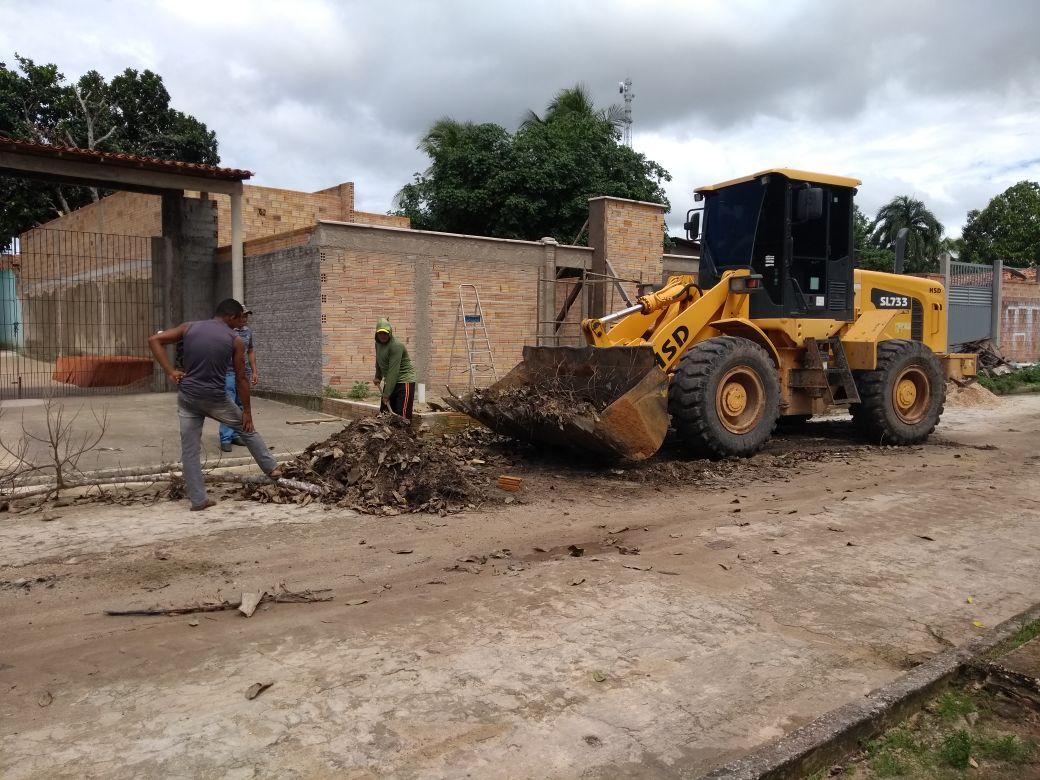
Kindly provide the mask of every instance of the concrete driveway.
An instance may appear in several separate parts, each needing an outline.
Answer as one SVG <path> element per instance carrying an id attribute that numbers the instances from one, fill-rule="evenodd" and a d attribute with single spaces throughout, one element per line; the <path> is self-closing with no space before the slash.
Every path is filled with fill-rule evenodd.
<path id="1" fill-rule="evenodd" d="M 73 438 L 91 437 L 98 431 L 99 419 L 105 419 L 105 434 L 97 449 L 84 456 L 79 465 L 81 470 L 117 468 L 134 468 L 180 461 L 179 431 L 176 413 L 176 395 L 172 393 L 142 393 L 123 395 L 57 398 L 53 402 L 52 420 L 56 420 L 56 410 L 61 408 L 66 423 L 78 414 L 72 426 Z M 289 425 L 287 421 L 319 418 L 325 415 L 270 400 L 254 398 L 252 404 L 255 425 L 276 453 L 298 452 L 317 439 L 323 439 L 336 429 L 336 423 Z M 23 424 L 36 435 L 44 435 L 47 428 L 47 414 L 45 402 L 42 398 L 0 401 L 0 440 L 10 447 L 21 437 Z M 231 454 L 223 454 L 218 448 L 216 422 L 207 421 L 204 430 L 204 456 L 208 460 L 249 457 L 245 447 L 235 447 Z M 46 457 L 38 445 L 34 450 L 36 458 Z M 4 452 L 0 465 L 11 462 L 11 457 Z"/>

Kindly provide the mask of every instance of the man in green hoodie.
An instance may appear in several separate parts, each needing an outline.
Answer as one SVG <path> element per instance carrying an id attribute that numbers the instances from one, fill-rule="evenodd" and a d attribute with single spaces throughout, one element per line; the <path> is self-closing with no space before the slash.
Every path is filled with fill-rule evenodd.
<path id="1" fill-rule="evenodd" d="M 393 336 L 392 325 L 387 318 L 379 318 L 375 332 L 376 350 L 376 373 L 373 381 L 377 388 L 382 380 L 381 409 L 389 410 L 410 422 L 414 401 L 416 375 L 405 346 Z"/>

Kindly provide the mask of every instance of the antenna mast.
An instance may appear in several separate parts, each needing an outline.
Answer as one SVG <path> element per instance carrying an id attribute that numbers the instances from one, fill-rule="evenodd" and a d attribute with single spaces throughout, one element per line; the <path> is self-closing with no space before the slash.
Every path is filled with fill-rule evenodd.
<path id="1" fill-rule="evenodd" d="M 634 97 L 632 89 L 633 84 L 630 78 L 627 78 L 623 81 L 618 83 L 619 89 L 619 93 L 624 97 L 624 108 L 622 124 L 622 141 L 625 146 L 632 147 L 632 126 L 633 122 L 632 109 L 632 104 Z"/>

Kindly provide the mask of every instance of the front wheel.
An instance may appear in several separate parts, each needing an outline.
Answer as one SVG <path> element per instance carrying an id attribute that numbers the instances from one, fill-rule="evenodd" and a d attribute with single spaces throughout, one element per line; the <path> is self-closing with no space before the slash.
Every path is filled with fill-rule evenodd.
<path id="1" fill-rule="evenodd" d="M 749 456 L 761 449 L 771 436 L 779 413 L 779 384 L 774 364 L 764 349 L 750 340 L 731 336 L 722 336 L 703 341 L 690 348 L 680 361 L 669 389 L 669 409 L 673 424 L 681 439 L 695 452 L 715 458 L 731 456 Z"/>
<path id="2" fill-rule="evenodd" d="M 878 345 L 876 370 L 856 372 L 856 384 L 862 401 L 849 407 L 855 424 L 870 440 L 886 444 L 904 445 L 922 443 L 934 430 L 942 414 L 946 389 L 941 365 L 933 352 L 921 342 L 902 340 L 889 340 Z"/>

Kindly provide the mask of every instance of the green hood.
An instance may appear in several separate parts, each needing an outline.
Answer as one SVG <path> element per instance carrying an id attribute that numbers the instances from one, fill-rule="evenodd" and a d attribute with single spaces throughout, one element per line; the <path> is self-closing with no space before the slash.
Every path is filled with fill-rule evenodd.
<path id="1" fill-rule="evenodd" d="M 385 331 L 389 333 L 392 338 L 393 334 L 393 328 L 391 322 L 386 318 L 378 318 L 376 329 L 376 334 L 380 331 Z"/>

